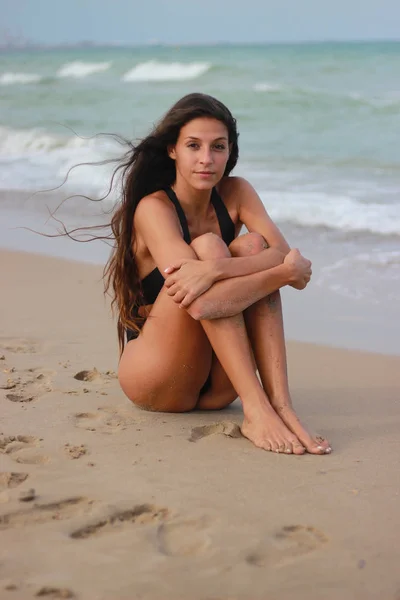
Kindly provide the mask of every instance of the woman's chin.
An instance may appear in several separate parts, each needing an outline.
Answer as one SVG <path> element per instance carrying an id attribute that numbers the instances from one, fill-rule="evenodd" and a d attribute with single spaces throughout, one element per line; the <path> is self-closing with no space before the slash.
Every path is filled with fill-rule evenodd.
<path id="1" fill-rule="evenodd" d="M 215 177 L 210 177 L 202 179 L 193 179 L 192 178 L 191 183 L 194 189 L 199 190 L 210 190 L 217 184 L 219 180 L 214 176 Z"/>

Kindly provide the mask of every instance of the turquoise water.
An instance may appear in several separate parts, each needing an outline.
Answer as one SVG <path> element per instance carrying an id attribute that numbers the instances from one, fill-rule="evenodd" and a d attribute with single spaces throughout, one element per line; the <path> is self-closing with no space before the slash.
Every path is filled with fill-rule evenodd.
<path id="1" fill-rule="evenodd" d="M 59 185 L 71 166 L 84 162 L 93 162 L 120 155 L 123 149 L 108 138 L 92 137 L 101 132 L 112 132 L 134 140 L 145 134 L 167 109 L 181 96 L 194 90 L 215 95 L 227 104 L 237 119 L 240 133 L 240 161 L 235 173 L 249 177 L 272 216 L 294 244 L 318 250 L 319 274 L 316 283 L 340 296 L 376 303 L 381 294 L 394 306 L 400 299 L 400 42 L 388 43 L 347 43 L 286 45 L 107 48 L 58 50 L 0 54 L 0 189 L 33 191 Z M 75 169 L 69 177 L 64 189 L 97 195 L 106 190 L 112 168 L 98 166 Z M 73 213 L 84 220 L 84 206 L 74 203 Z M 34 212 L 41 205 L 36 202 L 31 208 Z M 106 200 L 111 205 L 115 200 L 115 195 Z M 16 199 L 13 210 L 20 210 Z"/>

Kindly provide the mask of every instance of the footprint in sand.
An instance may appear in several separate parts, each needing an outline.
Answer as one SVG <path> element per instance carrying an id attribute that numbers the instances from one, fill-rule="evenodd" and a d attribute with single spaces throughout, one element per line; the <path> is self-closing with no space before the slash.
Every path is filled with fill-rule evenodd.
<path id="1" fill-rule="evenodd" d="M 89 382 L 104 383 L 117 378 L 117 374 L 113 371 L 100 372 L 95 367 L 91 370 L 83 370 L 79 372 L 74 375 L 74 379 L 80 381 Z"/>
<path id="2" fill-rule="evenodd" d="M 90 431 L 97 431 L 103 433 L 112 434 L 125 429 L 130 424 L 134 422 L 134 419 L 128 416 L 123 416 L 117 409 L 110 407 L 102 407 L 97 409 L 97 412 L 88 412 L 78 413 L 74 415 L 75 426 Z"/>
<path id="3" fill-rule="evenodd" d="M 211 521 L 207 517 L 197 519 L 163 523 L 158 527 L 157 536 L 158 548 L 161 553 L 170 556 L 193 556 L 201 554 L 207 549 L 210 544 L 210 536 L 206 533 Z"/>
<path id="4" fill-rule="evenodd" d="M 263 546 L 251 553 L 247 555 L 246 560 L 250 565 L 261 567 L 278 567 L 287 565 L 322 547 L 328 540 L 324 533 L 313 527 L 300 525 L 292 525 L 290 526 L 285 526 L 274 535 L 269 545 Z"/>
<path id="5" fill-rule="evenodd" d="M 215 434 L 222 434 L 226 436 L 234 438 L 238 438 L 242 437 L 240 429 L 238 425 L 230 421 L 224 421 L 220 422 L 211 424 L 192 428 L 191 434 L 192 435 L 188 438 L 190 442 L 195 442 L 205 437 Z"/>
<path id="6" fill-rule="evenodd" d="M 6 338 L 0 337 L 0 347 L 2 352 L 6 351 L 17 354 L 28 354 L 37 353 L 39 350 L 39 345 L 36 340 L 23 338 Z"/>
<path id="7" fill-rule="evenodd" d="M 43 464 L 50 461 L 49 457 L 38 452 L 37 453 L 36 447 L 40 445 L 40 439 L 34 436 L 16 435 L 18 436 L 0 436 L 0 452 L 9 455 L 12 460 L 22 464 Z"/>
<path id="8" fill-rule="evenodd" d="M 74 539 L 85 539 L 96 535 L 105 534 L 122 530 L 133 525 L 140 525 L 158 522 L 164 520 L 168 514 L 168 510 L 164 508 L 159 508 L 149 504 L 145 504 L 135 506 L 131 509 L 122 511 L 117 511 L 101 520 L 85 526 L 71 533 L 70 537 Z"/>
<path id="9" fill-rule="evenodd" d="M 0 388 L 7 390 L 6 398 L 13 402 L 30 402 L 37 399 L 52 390 L 52 382 L 51 377 L 55 372 L 50 370 L 39 368 L 31 368 L 20 373 L 16 376 L 14 371 L 11 377 L 3 378 Z"/>
<path id="10" fill-rule="evenodd" d="M 0 472 L 0 491 L 7 489 L 14 488 L 24 482 L 28 477 L 28 473 L 8 472 Z"/>
<path id="11" fill-rule="evenodd" d="M 74 497 L 57 502 L 46 504 L 37 504 L 30 509 L 17 511 L 6 514 L 0 516 L 0 530 L 22 526 L 27 526 L 35 524 L 41 524 L 53 521 L 58 521 L 70 519 L 76 516 L 86 514 L 91 511 L 94 501 L 84 497 Z"/>
<path id="12" fill-rule="evenodd" d="M 88 449 L 86 445 L 82 444 L 78 446 L 76 445 L 70 445 L 68 442 L 64 447 L 65 452 L 68 457 L 72 459 L 78 459 L 82 456 L 86 455 L 88 453 Z"/>
<path id="13" fill-rule="evenodd" d="M 73 395 L 79 395 L 81 392 L 88 393 L 94 390 L 97 394 L 108 395 L 106 391 L 103 388 L 113 380 L 117 378 L 117 374 L 113 371 L 109 370 L 104 372 L 100 372 L 95 367 L 90 370 L 83 370 L 76 373 L 73 377 L 76 380 L 85 383 L 86 387 L 81 387 L 65 390 L 63 392 L 64 394 Z"/>
<path id="14" fill-rule="evenodd" d="M 39 589 L 35 594 L 36 597 L 44 597 L 52 599 L 61 599 L 76 598 L 75 594 L 70 589 L 66 588 L 61 588 L 50 586 L 44 586 Z"/>

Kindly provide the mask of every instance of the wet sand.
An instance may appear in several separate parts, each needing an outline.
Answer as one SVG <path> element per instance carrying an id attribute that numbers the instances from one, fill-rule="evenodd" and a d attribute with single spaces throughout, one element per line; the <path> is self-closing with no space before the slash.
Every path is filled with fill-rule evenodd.
<path id="1" fill-rule="evenodd" d="M 242 416 L 239 400 L 224 412 L 171 415 L 138 411 L 124 396 L 116 379 L 118 354 L 115 327 L 102 294 L 101 267 L 26 253 L 1 251 L 0 415 L 0 598 L 22 600 L 39 597 L 91 600 L 222 600 L 311 599 L 338 600 L 399 599 L 400 591 L 398 536 L 400 531 L 399 488 L 400 417 L 398 407 L 400 387 L 400 358 L 292 342 L 288 344 L 291 389 L 298 412 L 311 429 L 328 437 L 334 450 L 331 456 L 284 456 L 259 451 L 236 432 Z"/>

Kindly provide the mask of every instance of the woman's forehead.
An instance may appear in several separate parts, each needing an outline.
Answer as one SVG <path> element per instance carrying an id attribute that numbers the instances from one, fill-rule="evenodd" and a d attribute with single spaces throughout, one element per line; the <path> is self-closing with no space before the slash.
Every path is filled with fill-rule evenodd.
<path id="1" fill-rule="evenodd" d="M 180 129 L 180 138 L 192 137 L 198 139 L 207 138 L 217 138 L 228 137 L 228 132 L 225 124 L 218 120 L 213 118 L 203 117 L 194 119 L 187 123 Z"/>

